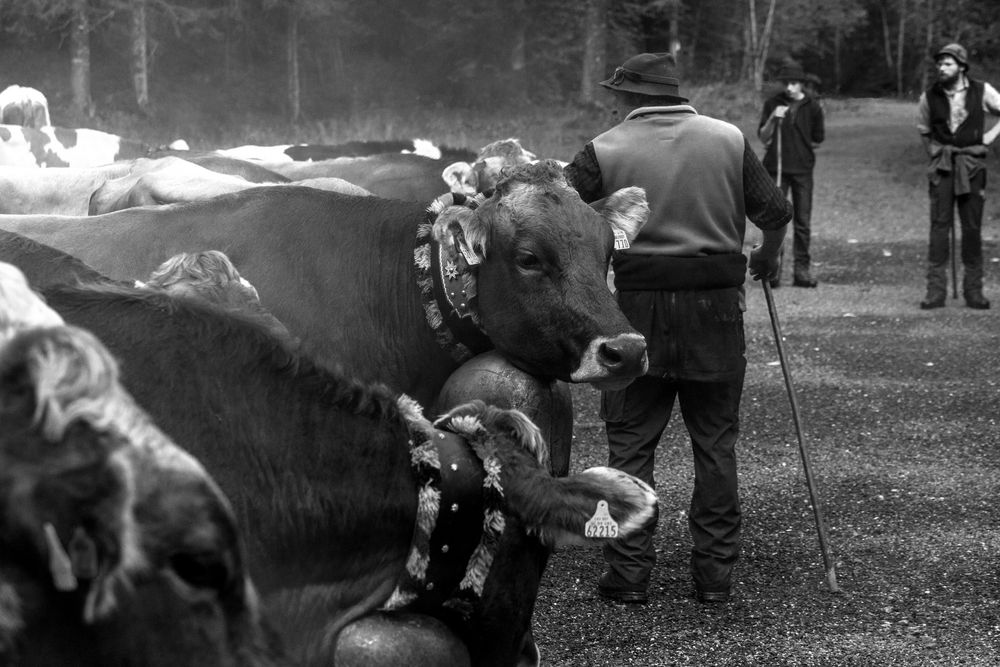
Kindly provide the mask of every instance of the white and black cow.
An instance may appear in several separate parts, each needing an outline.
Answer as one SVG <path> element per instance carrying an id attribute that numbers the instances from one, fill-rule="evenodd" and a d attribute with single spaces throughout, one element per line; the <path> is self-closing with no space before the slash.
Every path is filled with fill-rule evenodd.
<path id="1" fill-rule="evenodd" d="M 147 144 L 102 131 L 84 128 L 72 129 L 50 126 L 36 128 L 5 124 L 0 126 L 0 165 L 24 167 L 91 167 L 104 165 L 117 161 L 145 156 L 151 149 Z"/>
<path id="2" fill-rule="evenodd" d="M 0 124 L 18 125 L 38 129 L 52 125 L 46 96 L 40 91 L 32 87 L 14 84 L 7 87 L 0 93 Z"/>

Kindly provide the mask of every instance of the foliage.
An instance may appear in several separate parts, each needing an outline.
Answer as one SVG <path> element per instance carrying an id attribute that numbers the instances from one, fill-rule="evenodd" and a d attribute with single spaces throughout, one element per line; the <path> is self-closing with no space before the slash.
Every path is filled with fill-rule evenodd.
<path id="1" fill-rule="evenodd" d="M 178 105 L 224 128 L 242 124 L 257 114 L 282 118 L 286 106 L 288 21 L 298 16 L 302 122 L 346 121 L 384 110 L 464 108 L 475 114 L 498 108 L 519 109 L 527 104 L 562 105 L 578 98 L 583 59 L 583 14 L 579 0 L 381 0 L 375 3 L 340 0 L 147 0 L 152 121 L 176 115 Z M 926 84 L 930 49 L 947 41 L 960 40 L 968 47 L 978 77 L 1000 72 L 1000 2 L 984 0 L 778 0 L 766 72 L 772 75 L 783 59 L 794 58 L 823 81 L 822 91 L 850 95 L 896 94 L 896 56 L 902 52 L 903 93 L 914 95 Z M 2 70 L 5 83 L 38 84 L 58 106 L 68 89 L 68 29 L 72 6 L 84 1 L 91 20 L 92 95 L 99 117 L 136 113 L 128 59 L 130 0 L 0 0 L 0 56 L 11 62 Z M 684 85 L 734 83 L 752 78 L 748 54 L 748 1 L 757 2 L 757 17 L 764 16 L 769 0 L 607 0 L 605 65 L 609 70 L 636 51 L 668 51 L 674 36 L 680 41 L 679 66 Z M 62 57 L 64 65 L 42 68 Z"/>

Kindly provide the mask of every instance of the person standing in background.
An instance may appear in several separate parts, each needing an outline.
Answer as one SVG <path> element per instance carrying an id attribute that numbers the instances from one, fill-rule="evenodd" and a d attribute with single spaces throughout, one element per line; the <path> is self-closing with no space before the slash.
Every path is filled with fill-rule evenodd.
<path id="1" fill-rule="evenodd" d="M 950 241 L 954 223 L 954 210 L 957 205 L 961 228 L 961 257 L 963 265 L 963 294 L 967 307 L 988 310 L 990 303 L 983 294 L 983 262 L 981 229 L 985 194 L 987 147 L 993 143 L 1000 131 L 1000 122 L 985 132 L 985 113 L 1000 117 L 1000 93 L 990 84 L 970 79 L 967 75 L 969 67 L 966 49 L 956 42 L 941 48 L 935 55 L 937 81 L 921 95 L 918 105 L 917 128 L 930 161 L 928 168 L 930 209 L 930 232 L 926 278 L 926 295 L 919 308 L 926 310 L 945 306 L 947 291 L 947 266 L 951 250 Z"/>
<path id="2" fill-rule="evenodd" d="M 819 283 L 812 275 L 810 254 L 812 203 L 814 182 L 813 173 L 816 159 L 815 150 L 825 139 L 824 115 L 820 103 L 803 89 L 808 76 L 799 65 L 785 65 L 776 76 L 784 85 L 783 91 L 765 102 L 758 127 L 758 136 L 766 148 L 763 164 L 772 177 L 780 180 L 780 186 L 786 197 L 791 190 L 793 210 L 793 286 L 813 288 Z M 780 268 L 779 275 L 769 282 L 772 287 L 780 287 Z M 780 129 L 780 139 L 775 133 Z"/>

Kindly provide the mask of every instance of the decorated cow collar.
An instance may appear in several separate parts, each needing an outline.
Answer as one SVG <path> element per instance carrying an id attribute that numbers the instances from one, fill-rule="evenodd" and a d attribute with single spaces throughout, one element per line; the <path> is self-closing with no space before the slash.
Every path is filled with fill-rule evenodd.
<path id="1" fill-rule="evenodd" d="M 406 608 L 415 611 L 450 609 L 463 618 L 468 618 L 476 601 L 481 597 L 484 585 L 493 563 L 505 525 L 499 459 L 492 453 L 469 444 L 482 434 L 475 420 L 432 424 L 423 417 L 420 405 L 403 395 L 399 405 L 409 425 L 411 465 L 418 485 L 417 517 L 405 572 L 383 608 L 389 610 Z"/>
<path id="2" fill-rule="evenodd" d="M 427 222 L 419 226 L 414 253 L 414 262 L 427 322 L 436 335 L 439 344 L 458 362 L 463 362 L 494 347 L 484 331 L 476 308 L 477 296 L 476 268 L 480 259 L 465 242 L 461 228 L 444 213 L 451 207 L 476 209 L 482 201 L 482 197 L 468 198 L 460 193 L 448 193 L 436 199 L 428 208 Z"/>

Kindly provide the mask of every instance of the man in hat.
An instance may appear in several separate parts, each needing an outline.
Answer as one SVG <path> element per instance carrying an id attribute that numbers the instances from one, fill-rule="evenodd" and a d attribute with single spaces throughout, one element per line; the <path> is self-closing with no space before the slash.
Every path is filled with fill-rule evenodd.
<path id="1" fill-rule="evenodd" d="M 649 372 L 624 389 L 602 391 L 601 408 L 609 444 L 609 465 L 653 483 L 654 453 L 677 401 L 692 444 L 695 480 L 688 521 L 693 543 L 690 564 L 697 598 L 704 602 L 726 602 L 730 596 L 733 566 L 739 556 L 741 521 L 735 450 L 739 429 L 739 409 L 746 365 L 743 320 L 743 288 L 748 262 L 742 251 L 747 217 L 764 233 L 762 243 L 750 252 L 749 272 L 756 280 L 773 278 L 791 209 L 737 127 L 699 114 L 680 93 L 672 55 L 643 53 L 629 59 L 600 85 L 612 91 L 614 108 L 620 123 L 586 144 L 564 171 L 585 202 L 595 201 L 624 186 L 644 187 L 650 208 L 649 218 L 628 249 L 619 246 L 612 259 L 618 303 L 633 325 L 648 340 Z M 645 602 L 655 557 L 653 525 L 643 534 L 614 542 L 603 551 L 608 568 L 598 582 L 598 594 L 617 602 Z"/>
<path id="2" fill-rule="evenodd" d="M 815 163 L 815 149 L 824 141 L 825 135 L 823 110 L 818 101 L 803 90 L 808 76 L 798 64 L 789 64 L 780 69 L 777 77 L 784 86 L 782 92 L 765 101 L 758 127 L 758 135 L 765 146 L 764 166 L 773 177 L 780 180 L 779 185 L 786 196 L 791 191 L 794 214 L 793 233 L 793 285 L 799 287 L 817 287 L 817 280 L 812 276 L 810 251 L 813 174 Z M 771 281 L 772 288 L 780 286 L 780 276 Z"/>
<path id="3" fill-rule="evenodd" d="M 950 43 L 935 53 L 937 81 L 920 96 L 917 127 L 930 160 L 928 171 L 931 209 L 929 248 L 927 258 L 926 295 L 919 308 L 926 310 L 944 307 L 947 293 L 947 267 L 951 249 L 949 236 L 953 233 L 954 209 L 957 205 L 961 228 L 961 257 L 963 265 L 963 294 L 967 307 L 988 310 L 990 303 L 983 294 L 983 265 L 981 229 L 986 179 L 986 147 L 992 144 L 1000 130 L 1000 122 L 985 130 L 985 114 L 1000 116 L 1000 94 L 988 83 L 973 80 L 967 76 L 969 67 L 966 49 L 958 43 Z"/>

